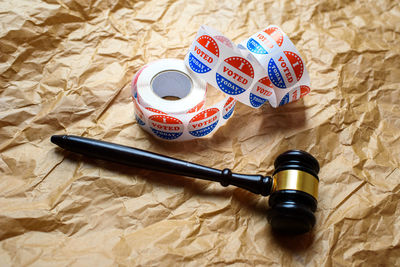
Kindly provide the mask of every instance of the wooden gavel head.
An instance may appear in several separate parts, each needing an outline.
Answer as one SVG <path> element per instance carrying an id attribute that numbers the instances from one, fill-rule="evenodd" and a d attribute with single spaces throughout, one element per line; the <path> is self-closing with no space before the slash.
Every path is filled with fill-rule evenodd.
<path id="1" fill-rule="evenodd" d="M 301 234 L 310 231 L 314 226 L 316 221 L 314 213 L 317 207 L 318 187 L 319 180 L 318 173 L 320 168 L 318 162 L 313 156 L 306 152 L 299 150 L 290 150 L 278 156 L 274 163 L 275 169 L 272 177 L 273 183 L 269 200 L 269 204 L 270 208 L 267 215 L 269 223 L 274 231 L 285 234 Z"/>

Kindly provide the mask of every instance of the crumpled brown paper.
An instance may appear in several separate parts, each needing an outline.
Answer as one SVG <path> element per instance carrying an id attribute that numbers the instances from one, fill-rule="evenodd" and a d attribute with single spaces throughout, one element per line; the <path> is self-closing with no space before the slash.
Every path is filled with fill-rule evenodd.
<path id="1" fill-rule="evenodd" d="M 0 8 L 0 175 L 0 264 L 6 266 L 95 266 L 126 265 L 202 266 L 206 265 L 323 266 L 400 266 L 400 133 L 400 8 L 396 1 L 356 2 L 340 1 L 223 1 L 2 1 Z M 128 83 L 136 71 L 147 62 L 166 57 L 183 58 L 200 25 L 209 24 L 237 42 L 271 23 L 281 26 L 296 45 L 306 62 L 312 80 L 312 91 L 304 99 L 277 109 L 265 106 L 257 111 L 239 103 L 232 119 L 211 138 L 182 143 L 167 143 L 154 139 L 140 129 L 134 119 Z M 266 219 L 267 199 L 233 187 L 223 188 L 219 184 L 121 166 L 87 158 L 63 151 L 50 143 L 50 135 L 65 133 L 86 136 L 141 148 L 217 168 L 232 168 L 235 172 L 271 174 L 274 157 L 288 149 L 303 149 L 313 154 L 321 163 L 317 224 L 311 233 L 297 237 L 283 237 L 272 234 Z"/>

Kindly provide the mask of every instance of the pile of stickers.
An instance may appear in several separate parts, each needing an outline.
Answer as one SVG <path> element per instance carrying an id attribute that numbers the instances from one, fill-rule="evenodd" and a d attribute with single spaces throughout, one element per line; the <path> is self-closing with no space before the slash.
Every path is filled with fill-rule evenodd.
<path id="1" fill-rule="evenodd" d="M 286 34 L 278 26 L 270 26 L 245 40 L 236 46 L 233 42 L 214 29 L 202 25 L 184 60 L 172 59 L 159 60 L 148 64 L 137 72 L 132 82 L 132 94 L 136 118 L 140 126 L 153 135 L 164 140 L 188 140 L 210 135 L 226 122 L 232 114 L 237 100 L 251 107 L 258 108 L 268 101 L 272 107 L 277 107 L 294 101 L 304 96 L 310 92 L 310 79 L 304 63 L 297 50 Z M 205 107 L 207 83 L 224 92 L 227 96 L 224 100 L 210 107 Z M 174 97 L 179 100 L 166 100 L 165 97 Z"/>

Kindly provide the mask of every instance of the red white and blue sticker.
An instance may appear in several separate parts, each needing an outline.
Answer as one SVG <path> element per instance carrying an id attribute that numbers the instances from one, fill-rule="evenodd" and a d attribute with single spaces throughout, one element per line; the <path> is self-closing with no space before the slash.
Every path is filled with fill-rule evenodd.
<path id="1" fill-rule="evenodd" d="M 278 27 L 269 27 L 265 29 L 264 32 L 270 36 L 279 47 L 281 47 L 283 43 L 284 38 L 284 34 L 283 33 Z"/>
<path id="2" fill-rule="evenodd" d="M 205 100 L 202 101 L 198 104 L 189 110 L 187 113 L 193 113 L 201 110 L 205 104 Z"/>
<path id="3" fill-rule="evenodd" d="M 203 35 L 198 38 L 190 48 L 189 57 L 189 65 L 191 69 L 195 72 L 200 74 L 209 72 L 213 67 L 217 64 L 219 56 L 219 48 L 217 42 L 211 37 L 207 35 Z"/>
<path id="4" fill-rule="evenodd" d="M 295 101 L 303 97 L 309 93 L 310 92 L 310 88 L 307 86 L 303 85 L 301 86 L 296 88 L 287 93 L 282 99 L 279 105 L 280 106 L 284 105 L 291 102 Z"/>
<path id="5" fill-rule="evenodd" d="M 266 50 L 260 43 L 258 39 L 258 42 L 257 40 L 253 38 L 249 38 L 246 45 L 248 50 L 256 54 L 268 54 L 267 48 Z M 260 34 L 259 34 L 259 35 L 263 36 Z"/>
<path id="6" fill-rule="evenodd" d="M 138 76 L 135 76 L 134 80 L 132 81 L 131 88 L 132 96 L 133 98 L 137 98 L 137 82 Z"/>
<path id="7" fill-rule="evenodd" d="M 253 107 L 259 107 L 265 103 L 268 99 L 270 97 L 274 94 L 272 89 L 273 85 L 268 77 L 263 77 L 265 78 L 260 79 L 253 88 L 249 96 L 249 98 L 250 102 Z"/>
<path id="8" fill-rule="evenodd" d="M 131 86 L 132 94 L 137 100 L 137 82 L 139 77 L 142 72 L 147 66 L 146 64 L 145 66 L 140 69 L 135 75 L 133 80 L 132 81 Z"/>
<path id="9" fill-rule="evenodd" d="M 149 107 L 146 107 L 145 109 L 155 113 L 162 114 L 167 114 L 167 113 L 160 111 L 160 110 Z"/>
<path id="10" fill-rule="evenodd" d="M 217 125 L 220 118 L 220 113 L 218 108 L 210 108 L 208 109 L 203 111 L 199 113 L 190 120 L 188 128 L 190 134 L 196 137 L 201 137 L 207 135 L 213 131 Z"/>
<path id="11" fill-rule="evenodd" d="M 214 36 L 214 38 L 230 48 L 233 48 L 234 44 L 230 41 L 232 40 L 230 40 L 224 36 L 220 35 L 216 35 L 218 36 Z"/>
<path id="12" fill-rule="evenodd" d="M 159 114 L 161 115 L 153 115 L 149 117 L 149 125 L 153 133 L 159 137 L 163 139 L 170 140 L 172 140 L 176 139 L 181 136 L 184 130 L 184 126 L 182 122 L 178 119 L 171 116 L 165 115 Z"/>
<path id="13" fill-rule="evenodd" d="M 220 89 L 227 94 L 232 95 L 237 95 L 241 94 L 248 89 L 253 81 L 254 75 L 254 70 L 252 64 L 244 58 L 235 56 L 226 59 L 220 65 L 216 74 L 216 81 Z"/>
<path id="14" fill-rule="evenodd" d="M 131 100 L 133 100 L 135 111 L 135 118 L 138 123 L 140 126 L 144 126 L 145 124 L 145 117 L 139 106 L 136 102 L 134 98 Z"/>
<path id="15" fill-rule="evenodd" d="M 300 80 L 304 72 L 304 65 L 302 59 L 296 54 L 290 51 L 284 51 L 284 55 L 280 55 L 275 58 L 271 58 L 268 64 L 268 74 L 272 83 L 279 88 L 284 89 L 288 88 L 292 86 Z"/>
<path id="16" fill-rule="evenodd" d="M 278 47 L 282 46 L 283 40 L 283 33 L 279 28 L 275 27 L 270 27 L 260 32 L 249 38 L 246 45 L 248 50 L 256 54 L 267 54 L 271 53 Z"/>
<path id="17" fill-rule="evenodd" d="M 237 100 L 232 97 L 229 97 L 223 108 L 223 114 L 222 114 L 224 119 L 226 119 L 230 118 L 234 111 L 234 110 Z"/>

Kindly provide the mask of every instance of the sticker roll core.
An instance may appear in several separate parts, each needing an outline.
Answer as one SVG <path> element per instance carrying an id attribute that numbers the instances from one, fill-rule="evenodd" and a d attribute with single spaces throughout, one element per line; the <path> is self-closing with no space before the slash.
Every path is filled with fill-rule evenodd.
<path id="1" fill-rule="evenodd" d="M 184 114 L 188 112 L 193 108 L 205 100 L 206 92 L 206 85 L 205 81 L 191 75 L 181 60 L 173 59 L 166 59 L 157 61 L 146 66 L 140 74 L 136 82 L 139 104 L 146 108 L 151 108 L 169 114 Z M 178 100 L 168 100 L 163 98 L 168 96 L 179 98 Z"/>

